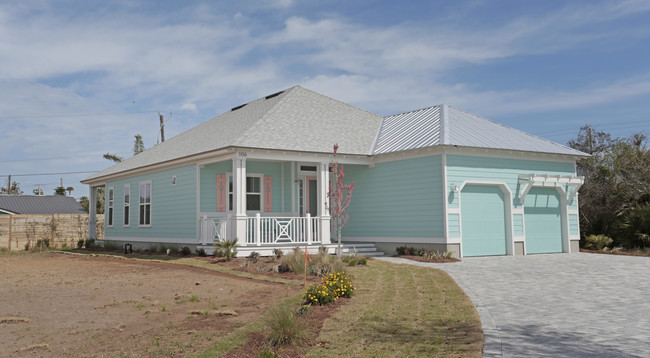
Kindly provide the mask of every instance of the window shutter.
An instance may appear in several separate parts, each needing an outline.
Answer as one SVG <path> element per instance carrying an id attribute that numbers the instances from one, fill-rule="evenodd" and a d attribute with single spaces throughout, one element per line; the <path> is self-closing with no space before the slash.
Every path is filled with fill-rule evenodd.
<path id="1" fill-rule="evenodd" d="M 228 190 L 227 185 L 227 180 L 226 174 L 217 174 L 217 203 L 216 212 L 226 212 L 226 206 Z"/>
<path id="2" fill-rule="evenodd" d="M 264 211 L 266 212 L 270 212 L 273 210 L 272 183 L 272 176 L 264 176 L 264 189 L 263 187 L 264 195 Z"/>

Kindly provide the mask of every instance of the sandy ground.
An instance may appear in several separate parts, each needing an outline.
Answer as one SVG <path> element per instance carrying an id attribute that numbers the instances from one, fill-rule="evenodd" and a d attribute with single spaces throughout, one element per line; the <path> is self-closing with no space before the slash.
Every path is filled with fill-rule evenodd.
<path id="1" fill-rule="evenodd" d="M 297 292 L 299 287 L 241 278 L 204 269 L 159 262 L 150 262 L 94 256 L 47 253 L 43 254 L 0 255 L 0 357 L 68 356 L 77 357 L 130 357 L 147 356 L 174 357 L 197 351 L 210 344 L 217 338 L 246 323 L 253 321 L 270 306 Z"/>

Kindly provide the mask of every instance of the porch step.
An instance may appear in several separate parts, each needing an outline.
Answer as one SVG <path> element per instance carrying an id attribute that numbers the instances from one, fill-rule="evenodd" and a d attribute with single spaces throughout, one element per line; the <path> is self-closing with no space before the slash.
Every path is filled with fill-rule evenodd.
<path id="1" fill-rule="evenodd" d="M 382 251 L 378 251 L 375 244 L 368 243 L 370 244 L 342 244 L 342 253 L 348 255 L 357 252 L 357 256 L 368 256 L 375 257 L 384 256 L 384 253 Z"/>

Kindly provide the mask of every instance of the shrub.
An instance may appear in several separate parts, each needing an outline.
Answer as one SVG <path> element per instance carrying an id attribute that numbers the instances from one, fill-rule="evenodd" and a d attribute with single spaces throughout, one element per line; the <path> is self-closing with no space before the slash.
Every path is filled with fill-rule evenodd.
<path id="1" fill-rule="evenodd" d="M 621 243 L 624 247 L 629 249 L 634 248 L 641 248 L 650 247 L 650 203 L 643 204 L 639 204 L 631 208 L 624 214 L 622 222 L 620 225 L 620 237 Z"/>
<path id="2" fill-rule="evenodd" d="M 275 346 L 291 344 L 303 340 L 305 335 L 303 327 L 297 322 L 295 314 L 287 306 L 282 306 L 271 310 L 266 321 L 266 327 L 269 332 L 268 342 Z"/>
<path id="3" fill-rule="evenodd" d="M 202 248 L 198 248 L 197 247 L 196 252 L 199 257 L 205 257 L 207 256 L 206 251 Z"/>
<path id="4" fill-rule="evenodd" d="M 238 251 L 236 248 L 238 244 L 238 238 L 236 238 L 232 240 L 227 240 L 219 241 L 216 246 L 219 252 L 225 257 L 227 261 L 229 261 L 234 257 L 235 257 Z"/>
<path id="5" fill-rule="evenodd" d="M 252 263 L 256 263 L 259 261 L 260 255 L 258 252 L 252 251 L 246 259 Z"/>
<path id="6" fill-rule="evenodd" d="M 85 240 L 83 239 L 79 239 L 77 242 L 77 248 L 80 249 L 84 247 L 85 245 Z"/>
<path id="7" fill-rule="evenodd" d="M 185 246 L 180 249 L 180 253 L 184 256 L 190 255 L 191 254 L 191 250 L 190 248 Z"/>
<path id="8" fill-rule="evenodd" d="M 451 250 L 446 250 L 444 254 L 442 255 L 446 258 L 448 258 L 448 259 L 453 257 L 453 252 L 449 251 Z"/>
<path id="9" fill-rule="evenodd" d="M 311 304 L 324 305 L 336 301 L 339 297 L 344 297 L 348 298 L 352 296 L 354 291 L 354 287 L 352 283 L 352 279 L 347 273 L 337 272 L 324 277 L 321 283 L 317 285 L 311 285 L 304 293 L 303 298 L 306 304 Z"/>
<path id="10" fill-rule="evenodd" d="M 431 250 L 427 250 L 424 256 L 424 258 L 428 260 L 432 260 L 440 258 L 442 256 L 438 250 L 433 249 Z"/>
<path id="11" fill-rule="evenodd" d="M 37 240 L 35 248 L 37 250 L 44 250 L 49 248 L 50 246 L 50 240 L 48 239 L 40 239 L 38 240 Z"/>
<path id="12" fill-rule="evenodd" d="M 278 266 L 278 272 L 281 273 L 292 272 L 291 269 L 288 264 L 284 263 L 280 263 Z"/>
<path id="13" fill-rule="evenodd" d="M 305 254 L 300 248 L 296 247 L 291 253 L 287 254 L 282 257 L 282 262 L 288 266 L 292 272 L 299 273 L 305 273 Z"/>
<path id="14" fill-rule="evenodd" d="M 318 250 L 318 254 L 321 255 L 329 254 L 329 249 L 325 246 L 319 246 Z"/>
<path id="15" fill-rule="evenodd" d="M 280 259 L 284 254 L 282 250 L 278 248 L 274 248 L 273 251 L 273 255 L 274 255 L 276 259 Z"/>
<path id="16" fill-rule="evenodd" d="M 396 254 L 400 256 L 402 256 L 406 255 L 406 251 L 407 247 L 405 246 L 400 246 L 396 248 Z"/>
<path id="17" fill-rule="evenodd" d="M 591 235 L 585 238 L 586 242 L 585 246 L 586 248 L 594 250 L 601 251 L 606 247 L 612 243 L 613 241 L 611 238 L 605 235 Z"/>
<path id="18" fill-rule="evenodd" d="M 85 246 L 87 249 L 91 249 L 96 247 L 96 243 L 94 238 L 88 238 L 85 242 Z"/>
<path id="19" fill-rule="evenodd" d="M 420 248 L 415 251 L 415 253 L 419 256 L 424 256 L 427 251 L 425 248 Z"/>

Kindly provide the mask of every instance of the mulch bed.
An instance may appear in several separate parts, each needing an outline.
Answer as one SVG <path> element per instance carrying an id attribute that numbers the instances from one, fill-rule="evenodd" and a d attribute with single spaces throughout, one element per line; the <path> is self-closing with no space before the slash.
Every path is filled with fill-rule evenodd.
<path id="1" fill-rule="evenodd" d="M 627 256 L 633 256 L 650 257 L 650 255 L 646 254 L 632 252 L 616 251 L 602 251 L 590 250 L 581 248 L 579 252 L 598 254 L 620 255 Z"/>
<path id="2" fill-rule="evenodd" d="M 415 261 L 433 263 L 443 263 L 456 262 L 460 261 L 460 259 L 454 258 L 447 258 L 443 257 L 435 259 L 428 259 L 422 256 L 412 255 L 396 255 L 392 257 L 395 257 L 409 259 Z"/>
<path id="3" fill-rule="evenodd" d="M 325 320 L 343 305 L 347 303 L 348 299 L 339 299 L 338 301 L 322 306 L 311 306 L 307 312 L 298 316 L 298 322 L 302 325 L 305 336 L 302 343 L 288 346 L 277 347 L 273 347 L 268 343 L 264 334 L 257 332 L 250 334 L 247 342 L 238 348 L 227 353 L 222 357 L 233 358 L 258 358 L 261 351 L 267 349 L 274 352 L 281 357 L 303 357 L 306 352 L 313 346 L 326 343 L 316 341 Z"/>
<path id="4" fill-rule="evenodd" d="M 274 261 L 268 257 L 261 257 L 257 263 L 247 262 L 248 258 L 233 258 L 229 261 L 221 257 L 195 257 L 195 259 L 226 267 L 236 271 L 240 271 L 255 274 L 292 280 L 304 280 L 304 274 L 299 274 L 292 272 L 279 273 L 274 271 L 274 267 L 276 267 L 280 264 L 280 260 L 276 260 Z M 322 278 L 310 275 L 307 275 L 307 282 L 320 282 Z"/>

